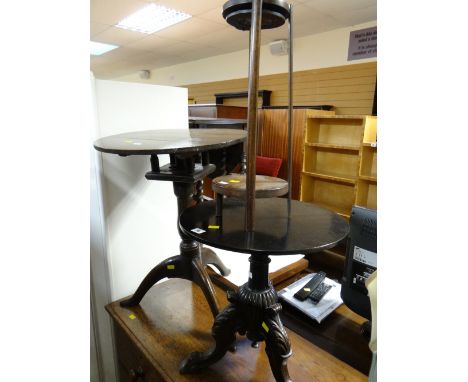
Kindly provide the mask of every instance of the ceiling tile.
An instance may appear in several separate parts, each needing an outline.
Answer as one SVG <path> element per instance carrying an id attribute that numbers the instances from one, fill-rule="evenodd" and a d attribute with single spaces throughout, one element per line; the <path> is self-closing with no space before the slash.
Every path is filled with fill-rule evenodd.
<path id="1" fill-rule="evenodd" d="M 204 45 L 222 49 L 222 48 L 235 49 L 239 50 L 242 49 L 248 49 L 249 34 L 248 32 L 240 31 L 234 28 L 227 27 L 215 33 L 206 35 L 199 38 L 197 40 L 198 43 Z"/>
<path id="2" fill-rule="evenodd" d="M 304 4 L 313 8 L 321 12 L 330 16 L 334 16 L 338 13 L 342 13 L 356 10 L 366 8 L 372 6 L 376 6 L 377 0 L 318 0 L 302 0 Z"/>
<path id="3" fill-rule="evenodd" d="M 183 42 L 179 42 L 173 44 L 158 48 L 154 51 L 154 53 L 162 55 L 176 55 L 183 56 L 185 52 L 197 49 L 197 45 L 191 44 L 193 43 Z M 204 47 L 200 45 L 199 44 L 198 49 L 203 49 Z"/>
<path id="4" fill-rule="evenodd" d="M 146 1 L 140 0 L 91 0 L 90 7 L 90 16 L 92 21 L 110 25 L 115 25 L 124 18 L 147 5 Z"/>
<path id="5" fill-rule="evenodd" d="M 363 23 L 371 21 L 377 20 L 377 6 L 372 6 L 367 8 L 358 10 L 352 10 L 347 12 L 337 13 L 334 17 L 349 26 Z"/>
<path id="6" fill-rule="evenodd" d="M 108 43 L 117 45 L 121 46 L 143 39 L 149 35 L 137 32 L 115 27 L 111 27 L 104 31 L 94 36 L 93 37 L 93 41 Z"/>
<path id="7" fill-rule="evenodd" d="M 326 31 L 339 28 L 346 26 L 343 22 L 306 5 L 299 5 L 295 7 L 293 15 L 293 28 L 294 38 L 301 37 Z"/>
<path id="8" fill-rule="evenodd" d="M 99 62 L 106 63 L 115 62 L 126 59 L 126 58 L 143 54 L 147 52 L 141 50 L 133 49 L 125 47 L 120 47 L 104 54 L 99 56 L 90 56 L 92 62 Z"/>
<path id="9" fill-rule="evenodd" d="M 94 22 L 91 21 L 90 24 L 90 37 L 92 37 L 102 32 L 111 27 L 110 25 Z"/>
<path id="10" fill-rule="evenodd" d="M 160 37 L 154 34 L 153 34 L 135 42 L 125 45 L 130 48 L 151 51 L 155 49 L 171 45 L 181 41 L 172 39 Z"/>
<path id="11" fill-rule="evenodd" d="M 185 62 L 198 60 L 218 55 L 225 53 L 229 53 L 220 51 L 220 49 L 212 47 L 204 47 L 202 48 L 188 51 L 184 52 L 183 57 L 183 61 L 180 62 Z"/>
<path id="12" fill-rule="evenodd" d="M 188 41 L 201 36 L 211 33 L 213 33 L 225 28 L 226 27 L 217 23 L 195 18 L 195 17 L 184 21 L 180 23 L 169 27 L 155 33 L 158 36 L 163 37 L 167 37 L 183 41 Z"/>
<path id="13" fill-rule="evenodd" d="M 226 0 L 91 0 L 91 24 L 90 33 L 94 41 L 113 43 L 121 47 L 101 56 L 90 56 L 91 66 L 97 78 L 114 78 L 143 69 L 152 69 L 248 49 L 249 33 L 240 31 L 228 25 L 222 17 L 222 7 Z M 294 4 L 294 38 L 301 37 L 376 19 L 376 0 L 293 0 L 289 2 Z M 149 1 L 185 12 L 195 16 L 186 21 L 149 35 L 113 27 L 113 25 L 132 13 L 148 4 Z M 288 29 L 287 24 L 282 27 L 262 32 L 262 45 L 280 39 L 287 39 Z"/>
<path id="14" fill-rule="evenodd" d="M 151 2 L 160 5 L 190 14 L 190 15 L 195 16 L 213 9 L 218 8 L 222 9 L 223 4 L 228 0 L 146 0 L 147 2 Z"/>
<path id="15" fill-rule="evenodd" d="M 226 26 L 228 25 L 222 15 L 222 7 L 218 7 L 209 11 L 199 14 L 197 17 L 201 19 L 210 21 L 225 25 Z"/>

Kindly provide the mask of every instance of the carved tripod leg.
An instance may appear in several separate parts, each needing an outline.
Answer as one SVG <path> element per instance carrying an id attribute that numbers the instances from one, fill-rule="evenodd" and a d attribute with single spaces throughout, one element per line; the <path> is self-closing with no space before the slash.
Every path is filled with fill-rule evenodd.
<path id="1" fill-rule="evenodd" d="M 187 268 L 187 261 L 182 256 L 178 255 L 169 258 L 160 263 L 151 270 L 141 283 L 132 297 L 119 303 L 123 307 L 130 307 L 138 305 L 144 296 L 152 286 L 165 277 L 172 278 L 176 277 L 183 278 L 187 278 Z M 190 269 L 188 269 L 189 273 Z"/>
<path id="2" fill-rule="evenodd" d="M 267 315 L 265 319 L 265 324 L 264 328 L 266 337 L 266 346 L 265 350 L 268 356 L 272 372 L 277 382 L 292 382 L 288 372 L 287 363 L 288 358 L 290 357 L 292 353 L 289 339 L 280 319 L 279 314 L 281 308 L 281 304 L 275 304 L 267 309 Z"/>
<path id="3" fill-rule="evenodd" d="M 215 295 L 215 291 L 210 279 L 203 265 L 198 257 L 194 257 L 191 262 L 192 268 L 192 281 L 201 287 L 202 290 L 209 305 L 214 318 L 218 315 L 219 309 Z"/>
<path id="4" fill-rule="evenodd" d="M 231 272 L 232 271 L 228 268 L 226 266 L 221 260 L 216 253 L 209 248 L 202 247 L 201 251 L 202 261 L 204 265 L 206 265 L 210 264 L 217 268 L 223 276 L 228 276 Z"/>
<path id="5" fill-rule="evenodd" d="M 237 326 L 239 313 L 236 305 L 231 303 L 217 316 L 214 322 L 212 330 L 212 334 L 215 340 L 215 346 L 212 350 L 205 352 L 193 352 L 181 363 L 180 373 L 185 374 L 193 373 L 201 370 L 220 360 L 224 356 L 235 340 L 235 334 L 237 330 Z"/>

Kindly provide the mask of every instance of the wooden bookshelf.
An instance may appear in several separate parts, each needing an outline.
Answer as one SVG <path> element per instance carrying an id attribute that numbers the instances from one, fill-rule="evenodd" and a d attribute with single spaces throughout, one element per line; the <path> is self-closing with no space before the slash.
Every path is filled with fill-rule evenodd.
<path id="1" fill-rule="evenodd" d="M 368 118 L 364 131 L 359 168 L 359 179 L 356 185 L 356 197 L 355 204 L 361 206 L 374 209 L 377 209 L 377 117 Z"/>
<path id="2" fill-rule="evenodd" d="M 340 115 L 332 116 L 308 116 L 304 146 L 304 154 L 300 200 L 315 203 L 332 210 L 343 216 L 349 218 L 352 206 L 357 205 L 376 209 L 377 171 L 377 155 L 376 132 L 377 118 L 372 116 Z"/>

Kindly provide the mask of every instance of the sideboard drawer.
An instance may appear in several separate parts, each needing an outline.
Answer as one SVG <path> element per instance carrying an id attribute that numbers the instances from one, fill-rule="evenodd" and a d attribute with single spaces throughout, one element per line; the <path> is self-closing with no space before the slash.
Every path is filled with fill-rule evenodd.
<path id="1" fill-rule="evenodd" d="M 145 357 L 141 352 L 132 342 L 128 337 L 128 336 L 118 325 L 114 325 L 114 329 L 116 344 L 118 361 L 119 365 L 120 382 L 163 382 L 164 379 Z"/>

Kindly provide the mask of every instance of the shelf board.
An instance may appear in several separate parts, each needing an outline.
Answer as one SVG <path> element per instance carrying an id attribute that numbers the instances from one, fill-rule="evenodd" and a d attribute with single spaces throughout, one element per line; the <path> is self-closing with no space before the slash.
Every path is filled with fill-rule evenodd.
<path id="1" fill-rule="evenodd" d="M 318 142 L 313 143 L 305 142 L 305 146 L 306 145 L 310 147 L 325 148 L 337 150 L 358 151 L 360 150 L 360 146 L 348 145 L 335 144 L 323 143 L 316 143 Z"/>
<path id="2" fill-rule="evenodd" d="M 377 149 L 377 143 L 371 142 L 373 143 L 363 142 L 363 144 L 361 144 L 365 147 L 369 147 Z"/>
<path id="3" fill-rule="evenodd" d="M 310 116 L 307 118 L 318 119 L 339 119 L 358 120 L 363 120 L 367 118 L 369 116 L 365 115 L 322 115 L 318 116 Z"/>
<path id="4" fill-rule="evenodd" d="M 322 179 L 327 180 L 354 185 L 355 185 L 356 181 L 355 178 L 341 174 L 329 172 L 321 172 L 307 171 L 303 171 L 302 174 L 308 176 Z"/>
<path id="5" fill-rule="evenodd" d="M 361 180 L 369 181 L 373 182 L 377 182 L 377 176 L 375 175 L 360 175 L 359 178 Z"/>

